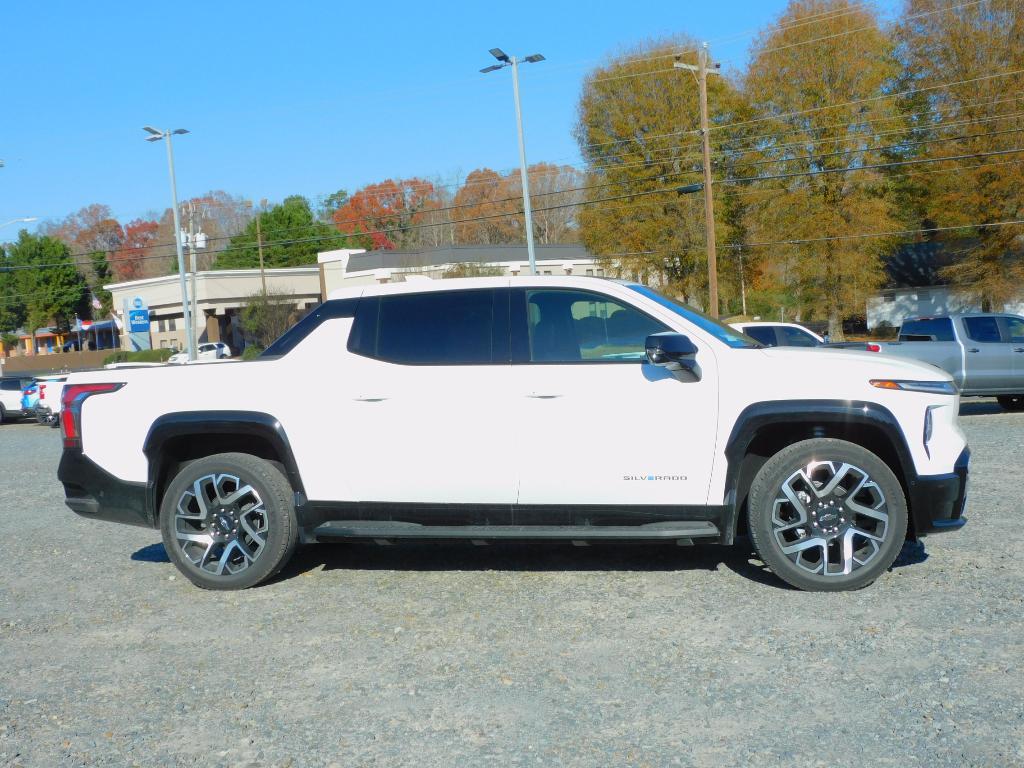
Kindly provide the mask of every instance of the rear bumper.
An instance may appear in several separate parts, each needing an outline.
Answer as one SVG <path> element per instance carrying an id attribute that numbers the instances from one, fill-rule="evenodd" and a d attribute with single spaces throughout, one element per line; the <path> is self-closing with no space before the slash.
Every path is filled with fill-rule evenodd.
<path id="1" fill-rule="evenodd" d="M 954 472 L 948 474 L 918 477 L 910 483 L 909 494 L 910 510 L 916 535 L 920 536 L 959 529 L 968 521 L 963 515 L 966 499 L 970 454 L 969 449 L 965 447 L 954 464 Z"/>
<path id="2" fill-rule="evenodd" d="M 128 482 L 117 478 L 104 470 L 78 450 L 64 450 L 58 469 L 58 478 L 64 486 L 67 506 L 82 517 L 147 527 L 154 527 L 154 520 L 147 508 L 147 496 L 145 483 Z"/>

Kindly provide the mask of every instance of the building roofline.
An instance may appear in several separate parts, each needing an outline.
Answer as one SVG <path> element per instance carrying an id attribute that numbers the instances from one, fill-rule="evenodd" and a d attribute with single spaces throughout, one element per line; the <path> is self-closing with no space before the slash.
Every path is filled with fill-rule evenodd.
<path id="1" fill-rule="evenodd" d="M 179 274 L 174 274 L 157 277 L 104 285 L 104 289 L 110 291 L 128 290 L 134 287 L 142 288 L 159 285 L 170 282 L 179 282 Z M 209 270 L 196 272 L 196 278 L 241 277 L 258 277 L 261 273 L 260 269 L 247 269 Z M 319 266 L 310 266 L 267 269 L 263 272 L 268 276 L 311 275 L 319 273 Z"/>

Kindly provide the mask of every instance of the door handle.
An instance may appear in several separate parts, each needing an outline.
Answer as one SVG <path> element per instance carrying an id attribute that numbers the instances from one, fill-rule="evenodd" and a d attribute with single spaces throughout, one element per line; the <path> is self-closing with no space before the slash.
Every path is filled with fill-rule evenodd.
<path id="1" fill-rule="evenodd" d="M 968 347 L 967 352 L 972 353 L 977 353 L 980 351 L 979 348 L 969 348 Z"/>
<path id="2" fill-rule="evenodd" d="M 361 395 L 353 399 L 360 402 L 380 402 L 388 400 L 389 398 L 385 396 Z"/>
<path id="3" fill-rule="evenodd" d="M 556 399 L 563 395 L 557 394 L 550 394 L 538 393 L 534 392 L 527 395 L 528 398 L 545 400 Z"/>
<path id="4" fill-rule="evenodd" d="M 1024 347 L 1018 347 L 1013 349 L 1014 352 L 1019 353 L 1024 353 Z"/>

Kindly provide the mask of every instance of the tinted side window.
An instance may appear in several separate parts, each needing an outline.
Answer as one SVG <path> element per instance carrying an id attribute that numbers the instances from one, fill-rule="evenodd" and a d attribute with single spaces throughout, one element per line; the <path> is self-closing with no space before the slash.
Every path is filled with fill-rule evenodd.
<path id="1" fill-rule="evenodd" d="M 4 380 L 0 382 L 0 389 L 7 391 L 19 391 L 23 388 L 18 380 Z"/>
<path id="2" fill-rule="evenodd" d="M 668 330 L 666 326 L 637 309 L 604 295 L 582 291 L 550 289 L 526 291 L 526 315 L 529 343 L 529 361 L 534 362 L 596 362 L 641 361 L 645 358 L 645 342 L 648 335 Z"/>
<path id="3" fill-rule="evenodd" d="M 772 347 L 777 345 L 774 328 L 767 326 L 758 326 L 754 327 L 746 327 L 742 332 L 746 335 L 754 339 L 766 347 Z"/>
<path id="4" fill-rule="evenodd" d="M 1017 317 L 1010 316 L 1003 318 L 1006 328 L 1006 332 L 1008 339 L 1011 343 L 1020 343 L 1024 342 L 1024 320 Z"/>
<path id="5" fill-rule="evenodd" d="M 813 347 L 819 346 L 819 342 L 810 334 L 800 329 L 783 326 L 778 327 L 781 339 L 781 345 L 786 346 Z"/>
<path id="6" fill-rule="evenodd" d="M 1000 334 L 997 320 L 993 317 L 971 317 L 963 319 L 966 328 L 968 337 L 973 340 L 984 343 L 997 343 L 1002 340 Z"/>
<path id="7" fill-rule="evenodd" d="M 955 341 L 952 322 L 949 318 L 931 318 L 929 319 L 907 320 L 902 325 L 899 336 L 900 341 Z"/>
<path id="8" fill-rule="evenodd" d="M 507 362 L 507 349 L 496 354 L 493 345 L 495 325 L 495 308 L 503 292 L 488 289 L 438 292 L 385 296 L 361 300 L 349 344 L 349 350 L 357 354 L 402 364 L 437 365 Z"/>

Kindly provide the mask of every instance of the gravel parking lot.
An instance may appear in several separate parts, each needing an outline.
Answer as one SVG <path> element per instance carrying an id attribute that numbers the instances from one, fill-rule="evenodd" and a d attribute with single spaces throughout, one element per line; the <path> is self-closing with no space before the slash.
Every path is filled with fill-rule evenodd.
<path id="1" fill-rule="evenodd" d="M 0 427 L 0 766 L 464 766 L 573 765 L 1024 766 L 1024 564 L 1024 499 L 1020 487 L 1024 416 L 1003 414 L 993 402 L 970 401 L 962 409 L 974 456 L 967 528 L 905 548 L 897 567 L 865 591 L 841 594 L 807 594 L 787 589 L 742 548 L 614 546 L 421 544 L 308 547 L 274 583 L 242 593 L 210 593 L 193 588 L 167 561 L 157 532 L 82 520 L 65 508 L 55 474 L 60 449 L 58 431 L 28 423 Z"/>

